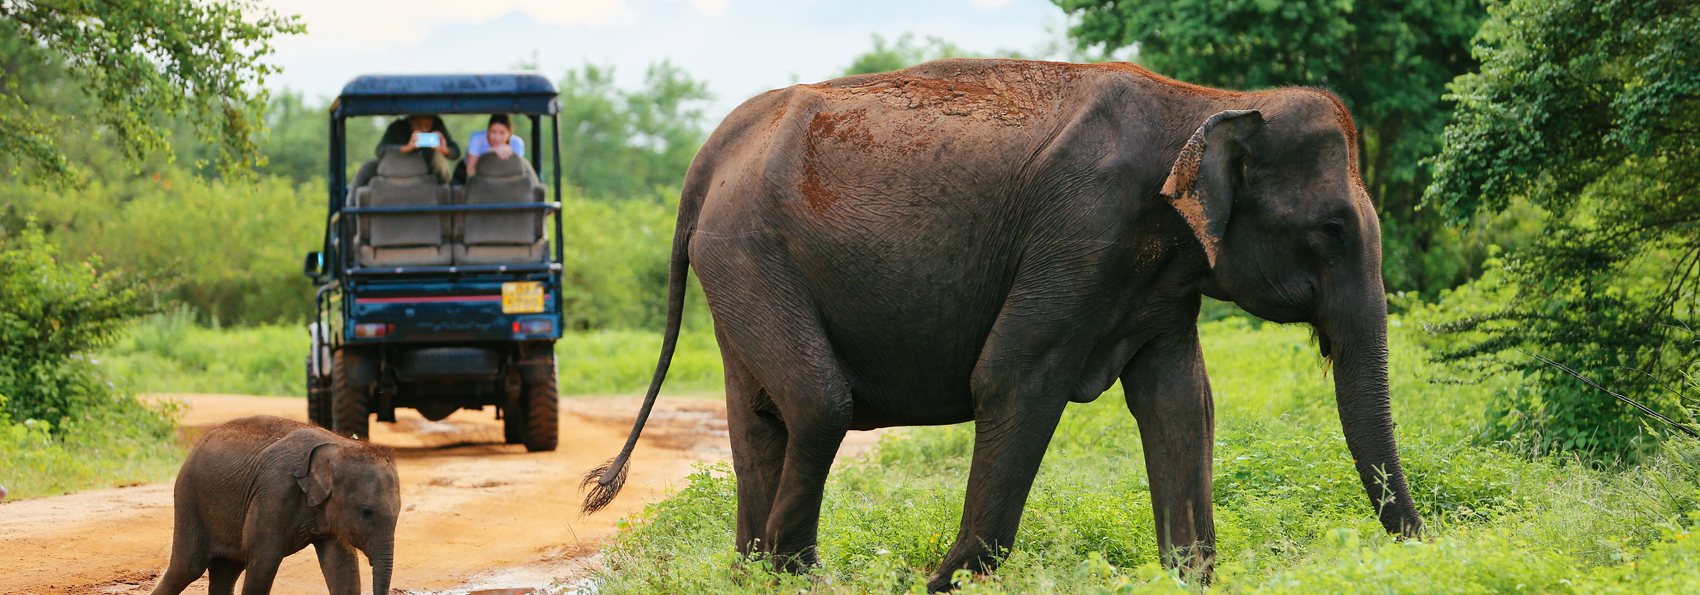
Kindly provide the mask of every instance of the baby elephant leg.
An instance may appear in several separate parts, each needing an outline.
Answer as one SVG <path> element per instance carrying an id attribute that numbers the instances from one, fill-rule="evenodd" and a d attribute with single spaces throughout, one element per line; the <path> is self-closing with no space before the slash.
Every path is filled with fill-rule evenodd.
<path id="1" fill-rule="evenodd" d="M 359 595 L 361 582 L 358 566 L 359 558 L 354 548 L 339 539 L 331 538 L 314 543 L 324 578 L 330 595 Z"/>
<path id="2" fill-rule="evenodd" d="M 209 565 L 209 586 L 208 591 L 209 595 L 234 595 L 236 581 L 244 567 L 242 563 L 232 560 L 220 558 L 212 560 Z"/>

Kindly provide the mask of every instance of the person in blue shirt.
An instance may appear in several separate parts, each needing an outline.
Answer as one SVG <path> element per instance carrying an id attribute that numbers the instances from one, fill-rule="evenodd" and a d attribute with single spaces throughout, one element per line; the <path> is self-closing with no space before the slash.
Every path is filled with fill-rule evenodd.
<path id="1" fill-rule="evenodd" d="M 466 176 L 476 175 L 476 165 L 481 156 L 487 153 L 494 153 L 500 158 L 505 159 L 516 155 L 524 157 L 524 145 L 521 138 L 513 134 L 510 119 L 506 114 L 493 114 L 489 120 L 486 130 L 475 132 L 469 137 L 466 162 Z"/>

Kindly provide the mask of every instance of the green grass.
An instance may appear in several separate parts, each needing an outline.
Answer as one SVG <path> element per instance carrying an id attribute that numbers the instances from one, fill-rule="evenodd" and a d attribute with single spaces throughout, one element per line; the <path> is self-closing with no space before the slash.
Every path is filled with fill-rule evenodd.
<path id="1" fill-rule="evenodd" d="M 196 323 L 192 314 L 184 309 L 138 320 L 120 341 L 97 358 L 108 375 L 120 379 L 140 393 L 216 393 L 276 396 L 305 396 L 305 360 L 310 341 L 303 325 L 285 324 L 227 328 L 209 328 Z"/>
<path id="2" fill-rule="evenodd" d="M 51 423 L 38 420 L 12 421 L 0 413 L 0 483 L 10 492 L 7 499 L 47 496 L 88 489 L 112 487 L 166 480 L 174 476 L 185 454 L 177 445 L 171 410 L 146 405 L 130 397 L 119 397 L 107 407 L 82 419 L 65 420 L 66 427 L 56 436 L 49 433 Z"/>
<path id="3" fill-rule="evenodd" d="M 1449 374 L 1426 361 L 1417 336 L 1396 317 L 1390 368 L 1402 452 L 1415 498 L 1437 539 L 1421 543 L 1399 543 L 1382 532 L 1359 485 L 1340 431 L 1330 382 L 1306 330 L 1228 318 L 1200 329 L 1218 402 L 1215 495 L 1220 569 L 1212 591 L 1228 593 L 1474 593 L 1525 592 L 1679 592 L 1700 578 L 1700 554 L 1685 533 L 1700 497 L 1700 445 L 1676 443 L 1638 467 L 1614 474 L 1559 460 L 1531 461 L 1476 442 L 1488 397 L 1502 379 L 1471 385 L 1430 383 Z M 773 592 L 879 593 L 908 591 L 923 584 L 955 535 L 974 431 L 966 425 L 895 432 L 870 456 L 834 471 L 821 515 L 820 567 L 807 577 L 774 576 L 758 564 L 738 565 L 732 550 L 735 484 L 726 465 L 700 468 L 683 489 L 626 521 L 628 528 L 605 553 L 608 568 L 596 576 L 600 593 Z M 1094 403 L 1071 406 L 1062 421 L 1028 503 L 1013 553 L 997 573 L 969 579 L 969 592 L 1002 593 L 1184 592 L 1190 590 L 1156 565 L 1157 554 L 1139 435 L 1116 387 Z"/>
<path id="4" fill-rule="evenodd" d="M 95 358 L 105 372 L 142 393 L 217 393 L 274 396 L 304 396 L 305 359 L 309 340 L 302 324 L 285 324 L 216 329 L 198 325 L 188 312 L 179 311 L 146 318 L 135 323 L 122 340 Z M 599 330 L 568 333 L 557 344 L 560 389 L 562 396 L 641 394 L 651 380 L 663 336 L 659 331 Z M 667 395 L 717 393 L 723 386 L 719 351 L 711 330 L 703 328 L 683 331 L 666 383 Z"/>

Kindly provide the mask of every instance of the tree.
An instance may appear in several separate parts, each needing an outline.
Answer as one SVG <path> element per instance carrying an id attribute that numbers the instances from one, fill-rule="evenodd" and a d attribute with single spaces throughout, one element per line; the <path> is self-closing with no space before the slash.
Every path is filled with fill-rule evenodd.
<path id="1" fill-rule="evenodd" d="M 1107 50 L 1135 46 L 1138 60 L 1158 73 L 1192 83 L 1243 90 L 1299 85 L 1327 88 L 1340 96 L 1351 110 L 1360 134 L 1360 163 L 1363 179 L 1383 218 L 1384 279 L 1391 291 L 1416 290 L 1430 294 L 1467 280 L 1486 253 L 1486 245 L 1471 245 L 1431 210 L 1418 207 L 1429 176 L 1421 161 L 1439 151 L 1439 137 L 1452 106 L 1442 98 L 1446 83 L 1477 66 L 1468 45 L 1486 14 L 1478 0 L 1297 0 L 1285 2 L 1232 0 L 1052 0 L 1080 21 L 1069 31 L 1082 48 L 1100 44 Z"/>
<path id="2" fill-rule="evenodd" d="M 1445 357 L 1520 371 L 1532 378 L 1532 389 L 1503 396 L 1495 414 L 1498 437 L 1526 437 L 1545 447 L 1598 451 L 1609 456 L 1629 452 L 1643 435 L 1641 412 L 1538 359 L 1524 356 L 1502 359 L 1494 356 L 1512 348 L 1550 358 L 1597 382 L 1634 396 L 1650 409 L 1693 422 L 1681 406 L 1684 383 L 1691 390 L 1700 344 L 1694 330 L 1700 301 L 1700 81 L 1700 2 L 1663 0 L 1512 0 L 1492 8 L 1475 50 L 1482 72 L 1460 77 L 1450 86 L 1458 106 L 1455 123 L 1449 126 L 1426 199 L 1455 220 L 1479 219 L 1525 200 L 1553 215 L 1541 240 L 1508 262 L 1501 289 L 1512 297 L 1509 306 L 1446 327 L 1471 339 Z"/>
<path id="3" fill-rule="evenodd" d="M 702 104 L 711 98 L 705 83 L 693 79 L 681 69 L 665 61 L 648 67 L 644 88 L 632 92 L 615 88 L 613 68 L 586 64 L 582 69 L 569 71 L 560 81 L 563 164 L 566 182 L 580 188 L 586 196 L 596 198 L 656 197 L 656 187 L 680 187 L 696 151 L 706 137 Z"/>
<path id="4" fill-rule="evenodd" d="M 150 154 L 171 152 L 167 136 L 156 127 L 160 121 L 181 118 L 191 123 L 205 143 L 215 147 L 220 170 L 228 174 L 245 171 L 259 159 L 256 141 L 267 96 L 264 77 L 278 70 L 260 60 L 272 51 L 268 43 L 274 35 L 304 32 L 295 17 L 281 17 L 246 0 L 152 0 L 145 2 L 114 0 L 10 0 L 0 3 L 0 39 L 23 40 L 33 49 L 56 55 L 65 70 L 99 105 L 89 118 L 109 133 L 130 163 L 139 162 Z M 79 177 L 57 142 L 66 130 L 87 130 L 78 116 L 58 113 L 49 106 L 31 104 L 18 91 L 17 73 L 8 70 L 0 98 L 0 157 L 10 158 L 13 176 L 30 169 L 52 179 L 75 182 Z M 259 15 L 250 22 L 243 15 Z"/>
<path id="5" fill-rule="evenodd" d="M 925 45 L 916 44 L 914 33 L 904 33 L 894 41 L 888 41 L 883 35 L 872 34 L 873 48 L 869 51 L 857 56 L 850 66 L 843 72 L 844 76 L 894 71 L 928 61 L 956 57 L 976 57 L 940 37 L 928 36 Z"/>

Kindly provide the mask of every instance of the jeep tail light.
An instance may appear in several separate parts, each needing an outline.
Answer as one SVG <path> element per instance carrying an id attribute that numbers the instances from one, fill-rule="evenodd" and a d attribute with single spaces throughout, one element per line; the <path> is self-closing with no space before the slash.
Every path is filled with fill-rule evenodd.
<path id="1" fill-rule="evenodd" d="M 548 319 L 527 319 L 513 323 L 513 328 L 515 333 L 537 335 L 553 333 L 553 321 Z"/>
<path id="2" fill-rule="evenodd" d="M 357 324 L 354 328 L 354 335 L 358 338 L 375 338 L 385 336 L 393 332 L 393 325 L 378 323 L 368 323 L 364 324 Z"/>

